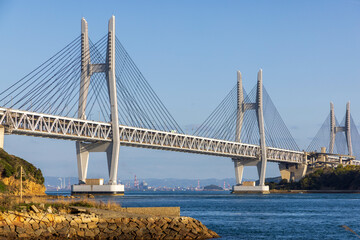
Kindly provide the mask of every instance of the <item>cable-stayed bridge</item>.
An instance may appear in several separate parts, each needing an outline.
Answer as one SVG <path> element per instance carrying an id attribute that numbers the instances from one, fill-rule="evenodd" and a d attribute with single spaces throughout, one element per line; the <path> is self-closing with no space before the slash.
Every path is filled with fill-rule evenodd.
<path id="1" fill-rule="evenodd" d="M 356 144 L 360 142 L 360 136 L 355 123 L 351 115 L 350 110 L 350 101 L 346 105 L 346 112 L 344 117 L 340 123 L 335 116 L 334 107 L 333 103 L 331 101 L 330 106 L 330 112 L 319 130 L 312 141 L 309 145 L 307 149 L 308 152 L 317 151 L 321 151 L 322 146 L 327 148 L 330 154 L 336 154 L 347 155 L 360 156 L 360 144 Z"/>
<path id="2" fill-rule="evenodd" d="M 257 85 L 247 94 L 243 88 L 241 75 L 238 71 L 237 83 L 221 103 L 192 135 L 186 134 L 171 115 L 139 70 L 115 35 L 115 20 L 114 15 L 109 22 L 108 33 L 95 43 L 88 36 L 88 25 L 84 18 L 81 22 L 81 34 L 57 53 L 30 73 L 0 93 L 0 130 L 5 133 L 52 138 L 76 141 L 77 162 L 80 187 L 85 187 L 90 152 L 106 152 L 109 174 L 109 183 L 103 187 L 92 191 L 105 192 L 122 192 L 124 187 L 116 183 L 120 145 L 230 157 L 234 162 L 236 179 L 239 186 L 235 186 L 234 190 L 242 191 L 255 190 L 263 192 L 269 190 L 265 184 L 266 161 L 280 162 L 281 174 L 286 178 L 298 179 L 297 175 L 302 176 L 306 173 L 309 157 L 307 152 L 300 151 L 262 83 L 262 71 L 260 70 L 257 77 Z M 260 180 L 259 186 L 251 188 L 241 185 L 244 166 L 257 166 Z M 355 160 L 348 164 L 358 164 Z M 334 131 L 341 131 L 341 127 Z M 344 159 L 351 158 L 344 155 Z"/>

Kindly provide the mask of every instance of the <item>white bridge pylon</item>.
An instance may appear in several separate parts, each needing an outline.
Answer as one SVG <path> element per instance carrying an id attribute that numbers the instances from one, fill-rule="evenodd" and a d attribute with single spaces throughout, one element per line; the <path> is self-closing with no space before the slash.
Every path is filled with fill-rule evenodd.
<path id="1" fill-rule="evenodd" d="M 337 133 L 341 132 L 345 132 L 345 135 L 348 152 L 349 155 L 353 155 L 352 147 L 350 123 L 351 123 L 350 106 L 350 102 L 347 102 L 346 107 L 345 126 L 336 126 L 336 123 L 334 110 L 334 106 L 332 102 L 330 102 L 330 136 L 329 153 L 333 153 L 334 149 L 335 139 Z"/>
<path id="2" fill-rule="evenodd" d="M 89 44 L 88 33 L 88 24 L 83 17 L 81 21 L 81 73 L 79 97 L 78 118 L 85 120 L 86 118 L 85 112 L 91 77 L 92 73 L 105 72 L 109 96 L 111 113 L 111 125 L 112 129 L 111 142 L 107 142 L 103 143 L 99 142 L 93 143 L 89 143 L 85 141 L 76 141 L 76 147 L 78 170 L 79 184 L 84 184 L 86 181 L 89 157 L 89 152 L 106 152 L 107 156 L 108 169 L 109 173 L 109 180 L 108 184 L 113 185 L 117 185 L 117 174 L 119 157 L 120 145 L 119 126 L 117 100 L 115 69 L 115 17 L 113 15 L 109 20 L 106 58 L 106 62 L 102 64 L 91 64 Z"/>
<path id="3" fill-rule="evenodd" d="M 244 98 L 242 80 L 241 72 L 239 70 L 237 73 L 237 110 L 236 129 L 235 142 L 241 142 L 241 133 L 242 127 L 245 111 L 251 110 L 255 110 L 258 124 L 259 132 L 260 139 L 259 140 L 260 149 L 259 158 L 254 160 L 246 157 L 232 158 L 234 164 L 236 181 L 236 185 L 241 185 L 242 181 L 244 166 L 257 166 L 259 178 L 259 186 L 265 186 L 265 179 L 267 159 L 267 154 L 265 136 L 265 130 L 263 112 L 263 93 L 262 74 L 262 70 L 260 69 L 257 76 L 257 84 L 256 103 L 245 103 Z"/>

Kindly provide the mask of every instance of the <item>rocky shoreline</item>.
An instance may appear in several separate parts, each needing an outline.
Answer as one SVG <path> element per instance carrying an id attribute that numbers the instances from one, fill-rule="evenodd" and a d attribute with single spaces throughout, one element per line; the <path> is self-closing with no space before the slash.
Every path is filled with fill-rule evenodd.
<path id="1" fill-rule="evenodd" d="M 38 211 L 35 206 L 34 210 L 22 212 L 14 211 L 4 212 L 0 213 L 0 238 L 3 239 L 103 239 L 206 239 L 217 238 L 220 236 L 209 229 L 199 221 L 190 217 L 170 217 L 158 216 L 130 217 L 124 217 L 119 214 L 119 217 L 107 217 L 88 212 L 81 211 L 76 214 L 62 213 L 57 214 Z"/>

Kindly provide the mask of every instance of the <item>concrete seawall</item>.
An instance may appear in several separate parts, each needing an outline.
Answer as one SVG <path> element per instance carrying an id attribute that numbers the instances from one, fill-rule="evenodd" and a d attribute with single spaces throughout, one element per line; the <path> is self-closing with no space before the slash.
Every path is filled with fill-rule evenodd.
<path id="1" fill-rule="evenodd" d="M 178 217 L 180 217 L 180 207 L 143 207 L 139 208 L 135 207 L 130 207 L 128 208 L 122 208 L 120 211 L 122 212 L 129 213 L 146 215 L 157 216 Z"/>
<path id="2" fill-rule="evenodd" d="M 0 238 L 9 239 L 17 239 L 21 238 L 26 239 L 42 239 L 46 238 L 51 239 L 105 239 L 109 238 L 114 239 L 207 239 L 219 237 L 216 233 L 210 230 L 198 220 L 188 217 L 165 217 L 161 216 L 145 217 L 128 217 L 108 218 L 100 217 L 93 213 L 65 214 L 55 214 L 40 212 L 36 213 L 32 211 L 23 212 L 9 211 L 0 213 Z M 133 209 L 129 211 L 141 211 Z"/>

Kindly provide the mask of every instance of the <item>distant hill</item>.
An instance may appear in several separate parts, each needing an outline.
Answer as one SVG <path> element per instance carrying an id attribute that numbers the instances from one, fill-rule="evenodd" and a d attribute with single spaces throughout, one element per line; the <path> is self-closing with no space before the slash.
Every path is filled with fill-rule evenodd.
<path id="1" fill-rule="evenodd" d="M 40 169 L 37 168 L 32 164 L 21 158 L 9 154 L 1 148 L 0 151 L 0 174 L 1 178 L 0 185 L 0 192 L 6 192 L 16 194 L 18 194 L 20 185 L 20 167 L 23 166 L 23 189 L 25 194 L 44 194 L 45 189 L 44 185 L 44 178 Z"/>
<path id="2" fill-rule="evenodd" d="M 224 189 L 220 187 L 215 185 L 209 185 L 207 186 L 206 186 L 202 189 L 205 191 L 215 191 L 222 190 Z"/>

